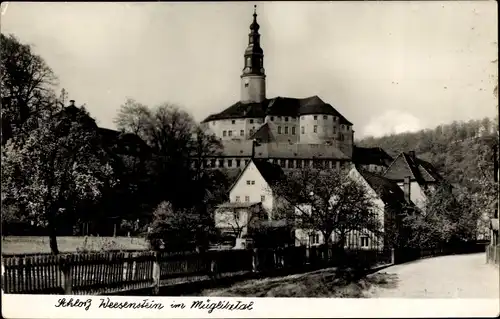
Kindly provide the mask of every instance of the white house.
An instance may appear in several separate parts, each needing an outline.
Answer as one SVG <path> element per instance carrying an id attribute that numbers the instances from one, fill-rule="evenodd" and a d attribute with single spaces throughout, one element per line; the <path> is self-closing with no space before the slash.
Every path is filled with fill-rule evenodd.
<path id="1" fill-rule="evenodd" d="M 284 173 L 280 166 L 269 162 L 265 160 L 258 160 L 254 159 L 249 161 L 230 188 L 229 193 L 229 202 L 219 206 L 215 213 L 215 226 L 220 229 L 224 229 L 227 231 L 238 224 L 237 228 L 243 225 L 243 229 L 238 232 L 240 237 L 248 233 L 248 226 L 252 226 L 250 222 L 262 221 L 266 220 L 269 221 L 273 220 L 273 213 L 278 203 L 273 189 L 284 177 Z"/>
<path id="2" fill-rule="evenodd" d="M 409 194 L 405 195 L 401 188 L 395 183 L 377 174 L 360 169 L 353 166 L 348 173 L 349 177 L 362 184 L 366 189 L 369 197 L 373 198 L 373 203 L 375 208 L 373 213 L 377 215 L 380 221 L 382 227 L 381 231 L 385 231 L 388 227 L 389 223 L 394 222 L 397 214 L 407 207 L 409 200 Z M 385 241 L 386 237 L 381 238 L 376 236 L 368 230 L 362 231 L 353 231 L 348 234 L 346 239 L 345 248 L 366 249 L 381 249 L 389 244 Z M 322 232 L 303 229 L 295 229 L 296 245 L 301 245 L 312 246 L 324 244 L 325 242 Z M 310 213 L 311 207 L 308 205 L 303 205 L 296 209 L 296 214 L 303 213 Z M 331 239 L 333 243 L 338 241 L 337 234 L 333 233 Z"/>

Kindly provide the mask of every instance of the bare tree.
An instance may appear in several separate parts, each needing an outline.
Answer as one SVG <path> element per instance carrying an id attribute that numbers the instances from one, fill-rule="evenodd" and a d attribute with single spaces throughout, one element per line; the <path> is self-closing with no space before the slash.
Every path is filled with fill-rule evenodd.
<path id="1" fill-rule="evenodd" d="M 249 232 L 249 228 L 257 226 L 257 222 L 262 219 L 266 215 L 264 209 L 263 211 L 259 205 L 257 208 L 251 207 L 247 209 L 243 209 L 235 207 L 230 207 L 220 208 L 216 213 L 216 224 L 225 226 L 225 228 L 230 228 L 232 233 L 237 238 L 242 238 L 244 231 L 247 235 Z"/>
<path id="2" fill-rule="evenodd" d="M 351 231 L 370 232 L 378 238 L 381 234 L 381 223 L 378 210 L 374 204 L 373 197 L 369 195 L 365 187 L 349 177 L 347 171 L 303 169 L 292 172 L 288 179 L 275 188 L 278 197 L 283 199 L 294 208 L 294 212 L 287 208 L 286 215 L 294 214 L 296 228 L 307 230 L 313 230 L 321 232 L 327 244 L 332 244 L 332 234 L 335 232 L 339 248 L 344 248 L 346 237 Z"/>

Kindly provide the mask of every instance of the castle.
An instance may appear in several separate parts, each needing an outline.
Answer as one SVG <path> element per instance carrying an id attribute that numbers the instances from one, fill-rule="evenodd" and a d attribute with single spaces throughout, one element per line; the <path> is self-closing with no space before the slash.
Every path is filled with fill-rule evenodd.
<path id="1" fill-rule="evenodd" d="M 261 46 L 257 13 L 254 11 L 248 39 L 248 45 L 244 53 L 244 65 L 241 77 L 241 99 L 221 112 L 208 116 L 201 124 L 220 138 L 223 146 L 223 153 L 215 158 L 207 159 L 206 165 L 210 167 L 241 168 L 252 158 L 262 158 L 278 164 L 284 168 L 316 167 L 321 168 L 338 168 L 353 158 L 353 124 L 348 120 L 330 104 L 325 102 L 317 96 L 301 98 L 283 97 L 266 98 L 266 78 L 264 64 L 264 53 Z"/>

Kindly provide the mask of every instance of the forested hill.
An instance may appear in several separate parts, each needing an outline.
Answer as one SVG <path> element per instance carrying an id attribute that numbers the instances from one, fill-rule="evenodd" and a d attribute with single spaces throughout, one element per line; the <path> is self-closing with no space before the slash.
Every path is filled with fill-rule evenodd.
<path id="1" fill-rule="evenodd" d="M 393 157 L 397 156 L 400 152 L 415 151 L 416 155 L 433 164 L 449 182 L 463 185 L 474 189 L 474 180 L 484 178 L 493 178 L 493 146 L 498 144 L 498 119 L 485 118 L 481 120 L 471 120 L 467 122 L 454 122 L 450 124 L 440 125 L 433 129 L 428 129 L 410 133 L 393 134 L 377 138 L 371 137 L 365 138 L 356 142 L 356 146 L 371 147 L 381 147 Z"/>

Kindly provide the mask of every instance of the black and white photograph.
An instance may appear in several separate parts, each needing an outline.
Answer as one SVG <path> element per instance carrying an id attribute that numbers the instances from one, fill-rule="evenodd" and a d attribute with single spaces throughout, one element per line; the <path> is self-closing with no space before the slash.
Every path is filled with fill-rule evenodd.
<path id="1" fill-rule="evenodd" d="M 2 315 L 7 318 L 83 318 L 362 317 L 497 316 L 500 312 L 499 176 L 498 30 L 497 1 L 398 1 L 222 2 L 1 2 L 1 263 Z"/>

